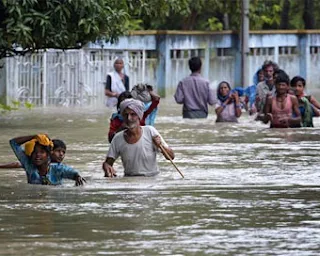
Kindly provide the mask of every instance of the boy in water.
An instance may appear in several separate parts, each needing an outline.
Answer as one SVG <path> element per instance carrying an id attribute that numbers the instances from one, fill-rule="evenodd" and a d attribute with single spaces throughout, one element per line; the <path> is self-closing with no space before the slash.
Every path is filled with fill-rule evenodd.
<path id="1" fill-rule="evenodd" d="M 64 159 L 66 151 L 66 145 L 62 140 L 56 139 L 54 139 L 52 140 L 53 144 L 53 149 L 50 156 L 51 162 L 49 163 L 56 163 L 60 164 Z M 14 163 L 2 164 L 1 163 L 0 168 L 6 169 L 17 168 L 22 168 L 22 166 L 20 162 L 12 162 Z"/>
<path id="2" fill-rule="evenodd" d="M 301 114 L 302 122 L 302 127 L 314 127 L 313 124 L 313 117 L 318 116 L 320 116 L 320 103 L 316 100 L 314 96 L 310 95 L 306 95 L 305 92 L 306 83 L 305 79 L 299 76 L 295 76 L 290 82 L 293 93 L 297 98 L 299 103 L 299 109 Z"/>
<path id="3" fill-rule="evenodd" d="M 270 120 L 270 128 L 284 128 L 295 127 L 299 125 L 301 121 L 301 115 L 299 110 L 299 106 L 297 98 L 295 96 L 288 93 L 290 80 L 287 74 L 282 73 L 277 76 L 275 82 L 276 92 L 276 96 L 268 96 L 266 106 L 265 114 L 261 115 L 261 119 L 264 123 L 268 123 Z"/>
<path id="4" fill-rule="evenodd" d="M 85 179 L 81 177 L 77 171 L 70 167 L 63 164 L 57 163 L 50 164 L 51 158 L 51 153 L 53 149 L 53 144 L 51 140 L 44 134 L 38 134 L 38 135 L 18 137 L 10 140 L 10 144 L 15 154 L 22 166 L 26 172 L 28 183 L 32 184 L 53 185 L 61 185 L 63 179 L 71 179 L 76 181 L 76 185 L 84 185 Z M 57 156 L 57 160 L 63 160 L 64 154 L 63 150 L 59 151 L 61 152 L 54 154 Z M 23 150 L 21 146 L 23 144 L 25 144 L 25 149 Z"/>

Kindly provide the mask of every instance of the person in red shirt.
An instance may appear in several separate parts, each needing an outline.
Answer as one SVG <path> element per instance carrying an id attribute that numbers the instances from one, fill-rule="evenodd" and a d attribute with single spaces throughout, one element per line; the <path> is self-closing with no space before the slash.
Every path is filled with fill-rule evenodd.
<path id="1" fill-rule="evenodd" d="M 125 125 L 123 123 L 123 118 L 121 115 L 119 106 L 122 101 L 129 98 L 133 98 L 131 94 L 131 93 L 126 91 L 126 92 L 121 93 L 118 98 L 117 110 L 119 110 L 117 112 L 112 114 L 110 121 L 110 125 L 108 135 L 108 140 L 110 144 L 112 140 L 116 133 L 125 129 L 126 129 Z M 140 125 L 143 126 L 145 125 L 145 121 L 148 116 L 157 107 L 160 101 L 160 96 L 159 96 L 153 92 L 152 87 L 152 86 L 148 87 L 147 85 L 151 98 L 151 104 L 149 108 L 144 112 L 143 117 L 140 121 Z"/>

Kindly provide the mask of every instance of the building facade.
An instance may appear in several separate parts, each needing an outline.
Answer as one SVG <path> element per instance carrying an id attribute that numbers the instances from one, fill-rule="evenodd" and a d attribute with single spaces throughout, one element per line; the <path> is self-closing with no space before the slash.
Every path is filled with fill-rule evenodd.
<path id="1" fill-rule="evenodd" d="M 123 58 L 125 63 L 125 72 L 130 78 L 130 87 L 142 82 L 152 84 L 162 97 L 172 97 L 178 82 L 190 73 L 188 66 L 188 59 L 193 56 L 200 56 L 203 61 L 202 75 L 210 80 L 212 87 L 216 87 L 219 82 L 223 80 L 227 81 L 233 86 L 249 86 L 241 84 L 241 61 L 240 42 L 237 34 L 229 31 L 217 32 L 187 31 L 136 31 L 126 36 L 120 37 L 116 44 L 101 42 L 90 43 L 80 50 L 71 50 L 65 51 L 50 49 L 24 56 L 17 56 L 0 60 L 0 97 L 7 105 L 12 100 L 18 100 L 22 102 L 30 102 L 37 106 L 102 106 L 105 100 L 104 89 L 106 78 L 106 74 L 112 70 L 114 60 L 119 57 Z M 273 60 L 292 77 L 298 75 L 306 78 L 308 91 L 315 91 L 320 90 L 320 31 L 309 30 L 311 31 L 256 31 L 250 33 L 249 42 L 249 77 L 251 82 L 255 73 L 265 60 Z"/>

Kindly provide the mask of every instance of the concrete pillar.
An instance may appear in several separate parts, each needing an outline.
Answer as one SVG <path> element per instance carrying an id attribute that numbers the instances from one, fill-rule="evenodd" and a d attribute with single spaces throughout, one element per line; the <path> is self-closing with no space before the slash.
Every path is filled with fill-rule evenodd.
<path id="1" fill-rule="evenodd" d="M 202 66 L 202 75 L 207 79 L 209 79 L 210 61 L 210 50 L 208 45 L 210 44 L 208 42 L 207 45 L 205 49 L 204 60 Z"/>
<path id="2" fill-rule="evenodd" d="M 309 84 L 308 77 L 308 73 L 310 61 L 309 47 L 308 39 L 309 35 L 307 34 L 300 34 L 299 36 L 298 34 L 299 43 L 298 41 L 299 59 L 299 75 L 306 79 L 306 83 Z"/>
<path id="3" fill-rule="evenodd" d="M 249 58 L 248 60 L 249 54 L 249 8 L 250 0 L 242 0 L 242 4 L 241 29 L 241 60 L 242 58 L 241 65 L 241 80 L 242 86 L 248 86 L 250 81 L 249 80 Z"/>
<path id="4" fill-rule="evenodd" d="M 158 57 L 157 78 L 157 89 L 158 93 L 161 97 L 165 97 L 166 96 L 166 92 L 169 87 L 173 85 L 170 84 L 171 65 L 170 52 L 169 41 L 168 37 L 164 34 L 165 35 L 157 35 L 157 45 Z"/>
<path id="5" fill-rule="evenodd" d="M 233 36 L 232 34 L 232 47 L 234 52 L 235 58 L 234 77 L 234 87 L 241 86 L 248 86 L 243 84 L 242 83 L 242 67 L 241 69 L 242 64 L 241 47 L 241 43 L 239 39 L 239 35 L 234 34 Z"/>
<path id="6" fill-rule="evenodd" d="M 0 104 L 8 104 L 7 99 L 7 86 L 6 73 L 7 69 L 6 64 L 6 58 L 2 58 L 1 60 L 0 58 Z"/>

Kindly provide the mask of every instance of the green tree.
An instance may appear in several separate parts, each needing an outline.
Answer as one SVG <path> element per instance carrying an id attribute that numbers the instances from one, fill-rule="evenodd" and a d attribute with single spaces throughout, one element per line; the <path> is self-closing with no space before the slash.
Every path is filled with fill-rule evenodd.
<path id="1" fill-rule="evenodd" d="M 40 49 L 49 48 L 58 48 L 62 49 L 79 48 L 89 42 L 101 39 L 112 42 L 125 33 L 131 25 L 130 21 L 138 17 L 152 17 L 156 19 L 160 19 L 164 16 L 168 15 L 173 10 L 179 11 L 187 5 L 187 0 L 82 0 L 0 0 L 0 58 L 17 54 L 22 54 Z"/>
<path id="2" fill-rule="evenodd" d="M 143 19 L 143 26 L 147 29 L 160 29 L 205 30 L 221 30 L 225 29 L 238 30 L 240 29 L 241 15 L 241 0 L 228 0 L 188 0 L 186 5 L 185 5 L 178 11 L 174 8 L 168 16 L 162 16 L 161 20 L 155 19 L 149 19 L 147 18 Z M 282 9 L 279 0 L 270 0 L 266 1 L 260 0 L 250 0 L 250 28 L 254 30 L 261 29 L 269 29 L 276 28 L 279 26 L 281 18 L 280 14 Z"/>

